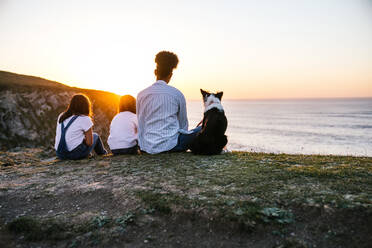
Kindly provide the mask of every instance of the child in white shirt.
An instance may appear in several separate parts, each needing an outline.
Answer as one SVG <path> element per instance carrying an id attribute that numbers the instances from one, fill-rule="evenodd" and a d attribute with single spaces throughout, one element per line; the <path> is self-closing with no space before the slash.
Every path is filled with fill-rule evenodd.
<path id="1" fill-rule="evenodd" d="M 114 155 L 129 154 L 138 154 L 137 136 L 138 124 L 136 113 L 136 100 L 133 96 L 129 95 L 125 95 L 120 98 L 119 104 L 118 113 L 113 119 L 110 126 L 110 134 L 107 141 L 111 150 Z"/>
<path id="2" fill-rule="evenodd" d="M 93 132 L 93 123 L 91 119 L 92 112 L 91 109 L 91 104 L 89 98 L 83 94 L 77 94 L 72 97 L 69 105 L 65 111 L 59 115 L 57 122 L 55 144 L 56 155 L 61 159 L 71 159 L 73 160 L 85 158 L 94 150 L 99 155 L 103 155 L 107 153 L 98 134 Z"/>

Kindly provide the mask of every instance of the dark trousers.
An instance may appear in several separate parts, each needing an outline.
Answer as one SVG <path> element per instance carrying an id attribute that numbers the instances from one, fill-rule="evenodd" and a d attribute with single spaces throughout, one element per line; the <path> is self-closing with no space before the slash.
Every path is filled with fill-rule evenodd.
<path id="1" fill-rule="evenodd" d="M 138 154 L 138 145 L 135 145 L 135 146 L 128 148 L 119 149 L 115 149 L 111 150 L 113 154 L 114 155 L 118 155 L 133 154 L 135 154 L 133 155 Z"/>
<path id="2" fill-rule="evenodd" d="M 203 127 L 199 126 L 195 128 L 191 130 L 190 129 L 191 133 L 189 134 L 182 134 L 184 133 L 179 134 L 178 141 L 177 145 L 169 151 L 172 152 L 178 152 L 187 151 L 190 147 L 195 138 L 202 128 Z"/>
<path id="3" fill-rule="evenodd" d="M 92 146 L 88 146 L 84 143 L 81 144 L 68 153 L 65 158 L 61 158 L 64 159 L 69 159 L 76 160 L 85 158 L 94 150 L 98 155 L 102 155 L 107 154 L 107 152 L 104 147 L 101 139 L 97 133 L 93 133 L 93 142 Z"/>

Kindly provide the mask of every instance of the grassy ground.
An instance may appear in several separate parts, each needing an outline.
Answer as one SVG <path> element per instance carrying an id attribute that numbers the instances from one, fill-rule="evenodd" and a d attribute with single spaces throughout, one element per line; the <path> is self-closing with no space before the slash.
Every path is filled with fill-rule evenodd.
<path id="1" fill-rule="evenodd" d="M 91 158 L 79 161 L 61 161 L 51 158 L 51 154 L 40 149 L 0 153 L 0 235 L 0 246 L 4 247 L 18 245 L 22 247 L 38 246 L 43 247 L 84 247 L 89 246 L 112 247 L 197 247 L 372 247 L 372 158 L 337 156 L 314 156 L 236 152 L 215 156 L 195 156 L 189 153 Z"/>

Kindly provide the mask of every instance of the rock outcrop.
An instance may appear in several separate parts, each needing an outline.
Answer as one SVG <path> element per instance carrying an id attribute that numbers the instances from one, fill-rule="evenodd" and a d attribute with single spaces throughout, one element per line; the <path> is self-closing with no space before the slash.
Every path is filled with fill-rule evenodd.
<path id="1" fill-rule="evenodd" d="M 105 142 L 107 139 L 111 120 L 116 113 L 119 96 L 115 94 L 107 92 L 69 87 L 60 83 L 36 77 L 16 74 L 8 72 L 0 71 L 0 148 L 1 150 L 17 147 L 53 147 L 54 143 L 57 117 L 67 106 L 72 96 L 77 93 L 84 93 L 89 97 L 93 105 L 93 111 L 94 131 L 99 133 Z"/>

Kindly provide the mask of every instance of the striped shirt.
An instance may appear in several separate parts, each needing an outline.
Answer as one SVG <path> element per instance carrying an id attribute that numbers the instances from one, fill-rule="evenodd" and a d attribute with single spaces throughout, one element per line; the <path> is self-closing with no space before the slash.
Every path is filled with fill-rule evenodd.
<path id="1" fill-rule="evenodd" d="M 140 92 L 137 97 L 138 134 L 138 142 L 141 150 L 151 154 L 154 154 L 170 150 L 176 146 L 178 141 L 179 131 L 188 130 L 188 124 L 185 97 L 179 90 L 169 85 L 163 80 L 157 80 L 154 84 Z"/>

